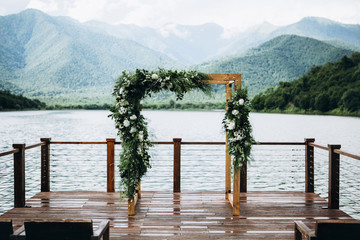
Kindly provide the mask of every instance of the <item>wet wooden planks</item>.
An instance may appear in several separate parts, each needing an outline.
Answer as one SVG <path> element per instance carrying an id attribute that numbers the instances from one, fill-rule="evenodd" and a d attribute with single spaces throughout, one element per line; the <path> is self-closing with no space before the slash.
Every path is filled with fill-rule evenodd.
<path id="1" fill-rule="evenodd" d="M 95 227 L 103 218 L 111 220 L 110 231 L 111 239 L 205 239 L 294 239 L 294 220 L 301 220 L 313 228 L 316 219 L 352 219 L 340 210 L 326 209 L 327 202 L 315 194 L 299 192 L 258 192 L 242 193 L 240 197 L 240 216 L 233 216 L 230 204 L 224 197 L 223 192 L 202 192 L 180 193 L 158 192 L 142 192 L 142 197 L 138 203 L 135 216 L 128 216 L 127 201 L 123 200 L 120 204 L 119 193 L 93 192 L 51 192 L 47 193 L 40 193 L 27 201 L 26 205 L 32 208 L 14 208 L 0 217 L 2 218 L 12 218 L 16 228 L 20 227 L 25 219 L 43 218 L 62 219 L 68 218 L 79 219 L 93 219 Z"/>

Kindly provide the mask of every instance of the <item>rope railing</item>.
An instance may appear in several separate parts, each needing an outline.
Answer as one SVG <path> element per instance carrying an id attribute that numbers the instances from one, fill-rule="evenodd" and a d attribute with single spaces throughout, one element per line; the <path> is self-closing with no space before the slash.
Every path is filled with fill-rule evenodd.
<path id="1" fill-rule="evenodd" d="M 0 153 L 0 157 L 6 156 L 9 155 L 14 154 L 19 152 L 19 149 L 15 149 L 13 150 Z"/>

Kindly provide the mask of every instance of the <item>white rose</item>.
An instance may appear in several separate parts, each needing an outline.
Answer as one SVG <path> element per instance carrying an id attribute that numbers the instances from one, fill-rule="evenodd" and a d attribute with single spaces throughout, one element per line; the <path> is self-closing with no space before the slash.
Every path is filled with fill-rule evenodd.
<path id="1" fill-rule="evenodd" d="M 121 107 L 120 106 L 119 112 L 121 115 L 125 114 L 127 110 L 125 109 L 127 108 Z"/>
<path id="2" fill-rule="evenodd" d="M 138 134 L 139 141 L 141 141 L 142 142 L 144 137 L 143 132 L 144 131 L 139 131 L 139 136 Z"/>
<path id="3" fill-rule="evenodd" d="M 151 78 L 152 76 L 152 79 L 157 80 L 158 79 L 158 75 L 156 74 L 152 74 Z"/>
<path id="4" fill-rule="evenodd" d="M 126 127 L 130 126 L 130 123 L 126 118 L 123 123 L 124 126 Z"/>
<path id="5" fill-rule="evenodd" d="M 139 146 L 137 150 L 138 154 L 142 156 L 143 155 L 142 150 L 142 148 Z"/>
<path id="6" fill-rule="evenodd" d="M 165 80 L 165 81 L 169 81 L 170 79 L 170 77 L 166 77 Z"/>
<path id="7" fill-rule="evenodd" d="M 138 130 L 134 127 L 131 127 L 130 132 L 130 133 L 134 133 Z"/>
<path id="8" fill-rule="evenodd" d="M 119 104 L 122 106 L 124 106 L 128 105 L 128 102 L 127 101 L 123 99 L 124 100 L 121 100 Z"/>
<path id="9" fill-rule="evenodd" d="M 227 125 L 227 129 L 229 130 L 233 130 L 235 127 L 235 122 L 233 121 L 229 122 Z"/>
<path id="10" fill-rule="evenodd" d="M 132 115 L 131 117 L 130 115 L 130 120 L 136 120 L 137 119 L 136 115 Z"/>
<path id="11" fill-rule="evenodd" d="M 244 99 L 240 99 L 239 102 L 240 105 L 243 105 L 244 103 Z"/>
<path id="12" fill-rule="evenodd" d="M 242 140 L 242 138 L 243 138 L 241 134 L 239 134 L 238 136 L 237 134 L 236 140 Z"/>
<path id="13" fill-rule="evenodd" d="M 235 109 L 235 110 L 232 111 L 232 113 L 235 117 L 239 112 L 239 111 Z"/>

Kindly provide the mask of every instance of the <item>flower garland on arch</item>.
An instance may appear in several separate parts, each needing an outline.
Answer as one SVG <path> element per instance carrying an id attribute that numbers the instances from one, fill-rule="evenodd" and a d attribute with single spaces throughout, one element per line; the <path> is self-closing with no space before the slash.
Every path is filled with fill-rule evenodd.
<path id="1" fill-rule="evenodd" d="M 196 88 L 210 94 L 210 85 L 205 81 L 200 81 L 209 79 L 205 74 L 194 71 L 182 71 L 159 69 L 156 71 L 150 71 L 137 69 L 135 72 L 123 72 L 116 82 L 113 94 L 116 98 L 116 104 L 111 110 L 109 117 L 115 120 L 115 125 L 118 131 L 118 134 L 122 142 L 122 151 L 120 155 L 120 160 L 119 169 L 121 180 L 121 185 L 127 198 L 132 198 L 135 194 L 140 181 L 150 167 L 150 156 L 148 151 L 152 144 L 150 140 L 146 122 L 144 117 L 141 113 L 142 108 L 141 101 L 145 97 L 162 90 L 169 90 L 175 93 L 178 99 L 182 99 L 185 93 Z"/>
<path id="2" fill-rule="evenodd" d="M 228 144 L 228 151 L 232 158 L 233 167 L 235 172 L 245 163 L 251 160 L 250 154 L 253 142 L 254 144 L 254 139 L 252 135 L 252 127 L 249 120 L 250 106 L 250 102 L 247 95 L 247 89 L 238 88 L 232 95 L 232 99 L 227 101 L 227 109 L 223 121 L 223 125 L 226 131 L 228 138 L 227 142 Z"/>

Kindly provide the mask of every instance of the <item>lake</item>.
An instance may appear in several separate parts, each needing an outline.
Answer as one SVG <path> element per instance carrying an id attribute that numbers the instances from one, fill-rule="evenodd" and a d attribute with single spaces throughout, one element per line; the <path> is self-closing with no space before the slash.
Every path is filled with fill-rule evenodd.
<path id="1" fill-rule="evenodd" d="M 107 117 L 110 111 L 42 111 L 0 112 L 0 152 L 11 150 L 13 143 L 25 143 L 29 145 L 39 142 L 40 138 L 50 137 L 54 141 L 103 141 L 107 138 L 114 138 L 118 139 L 113 121 Z M 250 113 L 250 119 L 256 141 L 274 142 L 278 141 L 295 142 L 303 142 L 305 138 L 315 138 L 317 144 L 323 145 L 332 144 L 341 144 L 344 151 L 360 155 L 360 118 L 348 117 Z M 106 190 L 106 164 L 106 147 L 102 145 L 51 145 L 51 190 Z M 248 190 L 287 190 L 304 191 L 304 146 L 253 146 L 253 162 L 249 165 L 248 182 Z M 225 135 L 221 123 L 225 111 L 143 111 L 149 122 L 149 127 L 153 141 L 170 141 L 174 138 L 180 138 L 184 141 L 225 141 Z M 224 146 L 184 146 L 182 148 L 182 191 L 213 190 L 224 190 L 224 166 L 225 150 Z M 143 190 L 172 190 L 172 146 L 160 145 L 152 149 L 152 166 L 142 183 Z M 341 182 L 342 190 L 341 205 L 347 205 L 357 198 L 350 193 L 360 194 L 359 182 L 356 175 L 360 169 L 359 162 L 342 157 Z M 11 207 L 12 201 L 11 193 L 12 189 L 12 156 L 0 157 L 0 198 L 4 199 L 0 209 L 0 213 Z M 39 147 L 26 152 L 27 162 L 27 198 L 39 191 Z M 315 150 L 315 191 L 326 198 L 327 192 L 327 151 Z M 357 217 L 360 211 L 359 203 L 350 207 L 343 207 L 344 210 Z M 117 157 L 121 147 L 117 147 L 116 153 Z"/>

